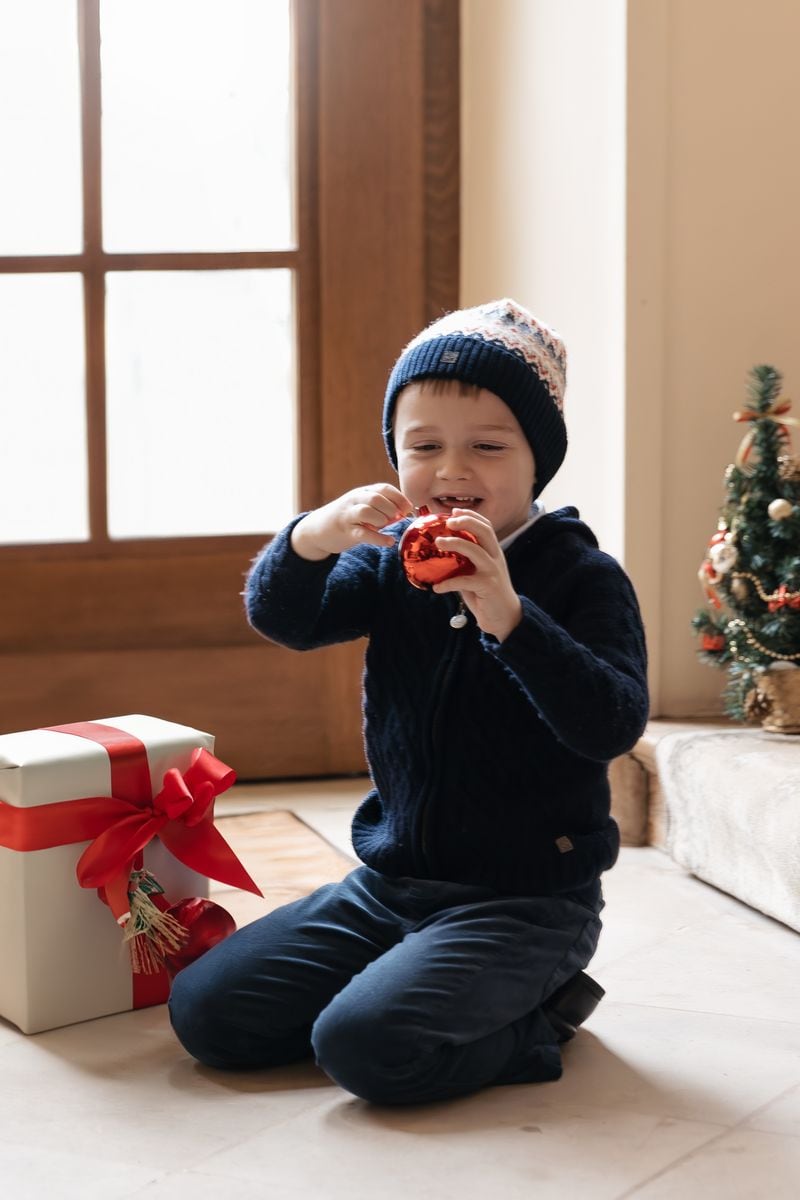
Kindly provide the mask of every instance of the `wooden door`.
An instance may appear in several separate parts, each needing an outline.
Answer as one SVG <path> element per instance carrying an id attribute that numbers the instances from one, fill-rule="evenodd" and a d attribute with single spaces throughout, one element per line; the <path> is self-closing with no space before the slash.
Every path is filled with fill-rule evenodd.
<path id="1" fill-rule="evenodd" d="M 354 773 L 364 770 L 359 704 L 362 645 L 346 645 L 303 656 L 268 644 L 246 627 L 240 595 L 248 563 L 269 538 L 270 530 L 208 535 L 116 537 L 108 533 L 108 279 L 130 273 L 169 273 L 291 272 L 294 303 L 298 511 L 389 472 L 378 429 L 385 378 L 399 349 L 426 322 L 457 303 L 458 211 L 458 0 L 296 0 L 294 7 L 296 191 L 296 242 L 287 247 L 260 246 L 232 251 L 109 251 L 103 246 L 99 21 L 101 0 L 79 0 L 83 150 L 83 247 L 78 253 L 3 254 L 0 278 L 78 276 L 84 295 L 89 523 L 85 539 L 0 545 L 0 731 L 143 711 L 215 732 L 219 754 L 245 779 Z M 213 448 L 225 429 L 223 398 L 204 432 Z M 204 468 L 196 487 L 213 490 L 214 475 Z M 36 443 L 14 449 L 35 458 Z M 185 397 L 186 421 L 193 420 L 191 396 Z"/>

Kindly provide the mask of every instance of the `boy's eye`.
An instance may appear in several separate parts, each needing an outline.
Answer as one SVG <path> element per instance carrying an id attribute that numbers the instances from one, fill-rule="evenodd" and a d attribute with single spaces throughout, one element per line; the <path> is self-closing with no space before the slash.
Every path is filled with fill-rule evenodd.
<path id="1" fill-rule="evenodd" d="M 438 444 L 434 443 L 421 443 L 413 445 L 412 449 L 417 452 L 422 451 L 424 452 L 439 449 Z"/>
<path id="2" fill-rule="evenodd" d="M 475 445 L 477 449 L 483 451 L 498 452 L 504 449 L 503 445 L 491 443 L 479 443 Z"/>

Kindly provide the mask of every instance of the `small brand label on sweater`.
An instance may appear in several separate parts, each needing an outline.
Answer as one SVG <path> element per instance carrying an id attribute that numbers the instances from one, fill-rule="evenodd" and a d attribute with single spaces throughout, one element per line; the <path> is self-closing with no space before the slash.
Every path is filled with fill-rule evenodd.
<path id="1" fill-rule="evenodd" d="M 555 840 L 555 844 L 561 853 L 566 853 L 574 849 L 574 845 L 568 836 L 562 835 Z"/>

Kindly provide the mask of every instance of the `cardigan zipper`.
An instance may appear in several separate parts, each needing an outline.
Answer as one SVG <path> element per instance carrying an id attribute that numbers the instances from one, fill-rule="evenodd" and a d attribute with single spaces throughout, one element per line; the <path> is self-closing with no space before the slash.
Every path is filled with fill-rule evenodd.
<path id="1" fill-rule="evenodd" d="M 420 804 L 419 839 L 420 859 L 431 878 L 435 876 L 430 833 L 432 804 L 446 765 L 447 748 L 442 744 L 442 736 L 448 691 L 464 642 L 464 634 L 455 628 L 448 641 L 448 653 L 441 662 L 433 688 L 434 703 L 429 724 L 429 734 L 428 743 L 431 771 L 428 784 Z"/>

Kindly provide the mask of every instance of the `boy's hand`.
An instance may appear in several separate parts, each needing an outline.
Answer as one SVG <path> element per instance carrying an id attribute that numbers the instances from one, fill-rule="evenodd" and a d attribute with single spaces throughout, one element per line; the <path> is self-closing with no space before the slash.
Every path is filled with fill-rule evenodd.
<path id="1" fill-rule="evenodd" d="M 353 489 L 307 515 L 292 529 L 291 544 L 296 553 L 307 560 L 318 561 L 363 542 L 385 547 L 395 544 L 392 536 L 379 532 L 382 528 L 412 513 L 412 505 L 396 487 L 388 483 L 378 483 Z"/>
<path id="2" fill-rule="evenodd" d="M 490 522 L 478 513 L 468 509 L 454 508 L 453 514 L 447 521 L 448 528 L 470 532 L 477 538 L 477 544 L 455 537 L 440 536 L 435 540 L 439 550 L 456 552 L 470 560 L 475 568 L 474 574 L 454 578 L 435 585 L 433 589 L 436 593 L 460 592 L 466 606 L 473 614 L 480 628 L 500 641 L 504 640 L 522 619 L 522 608 L 520 600 L 512 585 L 505 556 Z"/>

